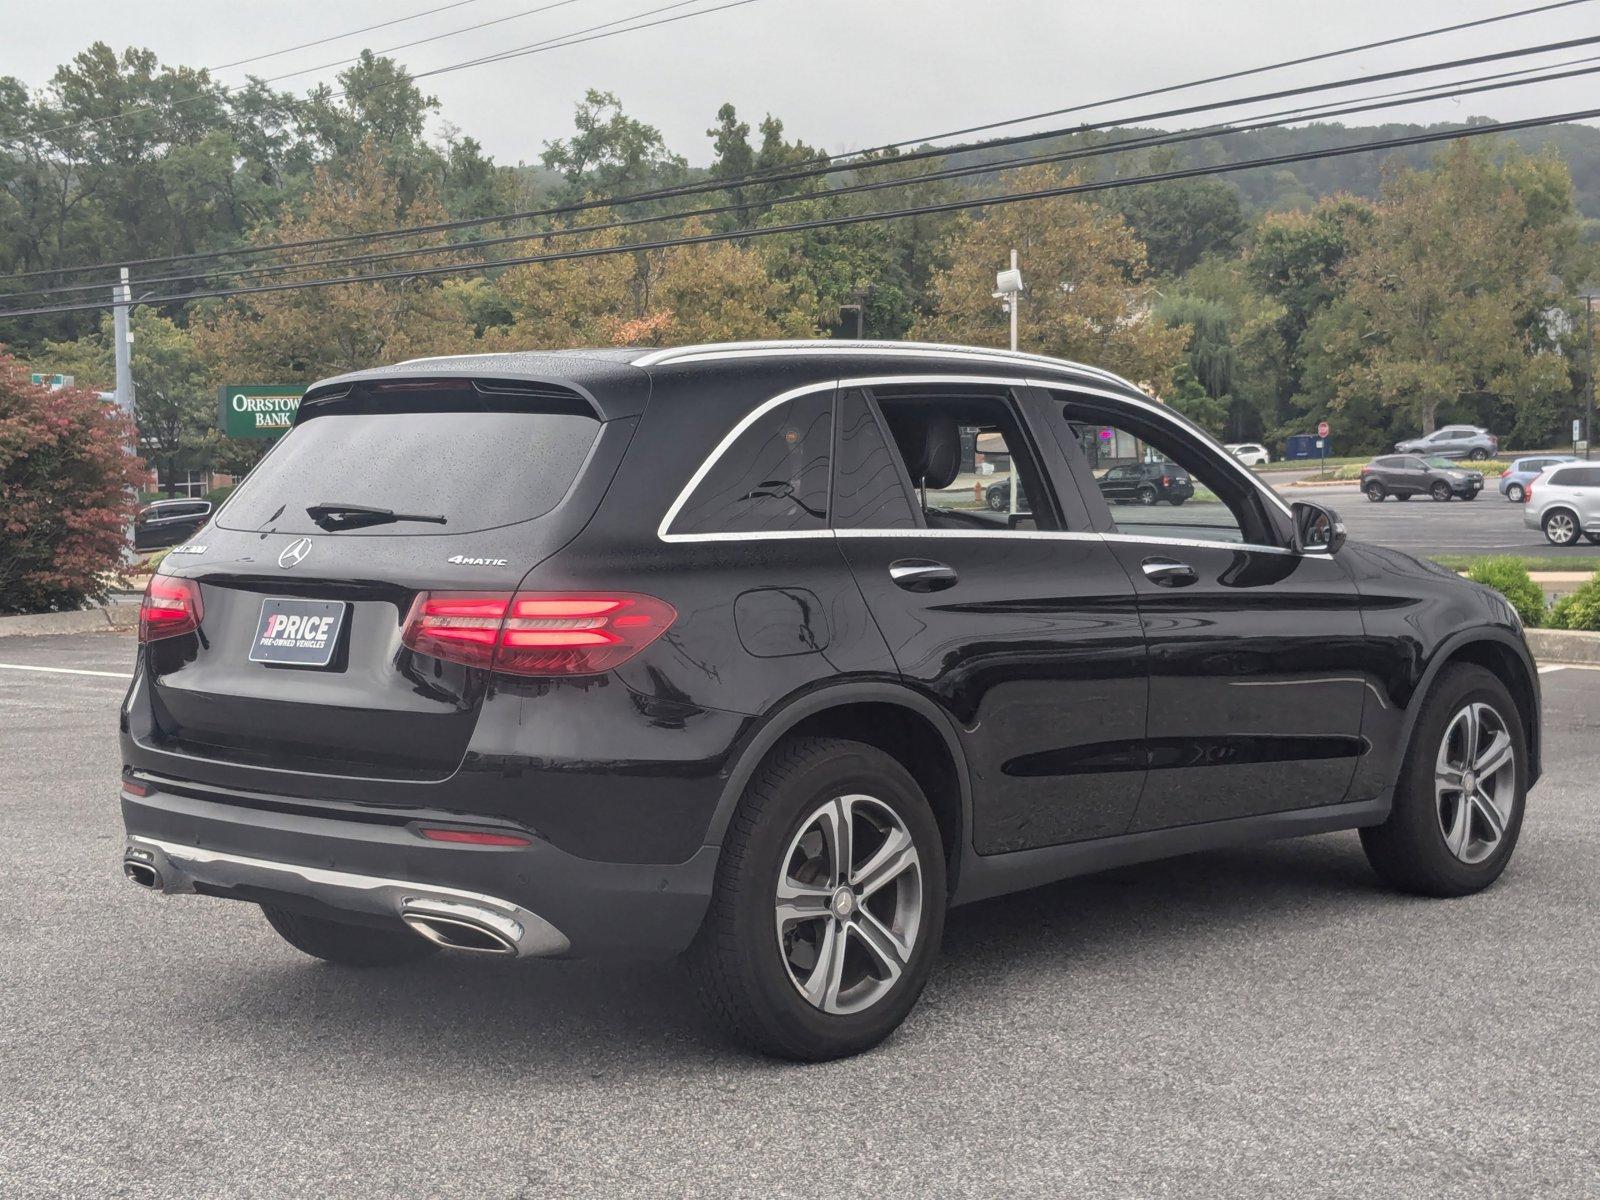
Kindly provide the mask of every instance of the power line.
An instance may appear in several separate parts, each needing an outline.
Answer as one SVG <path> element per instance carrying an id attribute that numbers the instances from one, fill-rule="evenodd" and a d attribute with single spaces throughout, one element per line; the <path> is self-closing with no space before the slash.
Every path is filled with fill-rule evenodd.
<path id="1" fill-rule="evenodd" d="M 226 268 L 140 279 L 141 287 L 197 279 L 208 281 L 241 276 L 259 278 L 323 267 L 345 267 L 384 261 L 480 251 L 491 246 L 566 237 L 585 236 L 646 225 L 723 215 L 759 207 L 774 207 L 812 200 L 830 200 L 849 195 L 1001 172 L 1026 167 L 1110 156 L 1315 121 L 1600 73 L 1600 66 L 1580 66 L 1600 61 L 1599 55 L 1541 68 L 1528 68 L 1445 85 L 1431 85 L 1362 97 L 1358 103 L 1334 108 L 1327 102 L 1257 115 L 1244 124 L 1218 124 L 1194 130 L 1158 133 L 1096 146 L 990 161 L 902 178 L 859 183 L 820 192 L 798 193 L 756 202 L 746 201 L 599 223 L 529 231 L 490 238 L 294 262 Z M 107 285 L 95 283 L 40 288 L 3 294 L 5 299 L 97 291 Z M 1532 78 L 1510 78 L 1534 71 L 1552 71 Z M 1554 67 L 1577 68 L 1555 72 Z"/>
<path id="2" fill-rule="evenodd" d="M 404 237 L 547 217 L 567 216 L 580 212 L 726 190 L 749 184 L 772 184 L 873 167 L 976 152 L 1028 142 L 1165 119 L 1424 74 L 1600 43 L 1599 35 L 1409 67 L 1376 74 L 1266 92 L 1228 101 L 1213 101 L 1102 121 L 1031 132 L 956 146 L 929 147 L 889 158 L 831 161 L 802 168 L 711 179 L 620 196 L 594 198 L 551 207 L 364 232 L 109 263 L 34 270 L 9 276 L 13 280 L 107 269 L 184 263 Z M 1158 90 L 1173 91 L 1211 81 L 1204 80 Z M 1036 115 L 1014 119 L 1016 124 L 1036 119 Z M 947 133 L 931 135 L 929 140 L 953 136 Z M 1588 0 L 1563 0 L 1572 4 Z M 735 5 L 752 0 L 734 0 Z"/>
<path id="3" fill-rule="evenodd" d="M 285 49 L 259 54 L 208 68 L 211 73 L 249 64 L 311 48 L 331 42 L 345 39 L 450 10 L 480 2 L 480 0 L 455 0 L 455 2 L 432 8 L 405 16 L 391 19 L 344 33 L 336 34 L 305 42 Z"/>
<path id="4" fill-rule="evenodd" d="M 420 78 L 447 73 L 510 58 L 557 49 L 632 32 L 758 2 L 758 0 L 732 0 L 719 6 L 662 20 L 616 29 L 611 27 L 682 7 L 701 0 L 677 0 L 672 3 L 621 18 L 557 36 L 510 51 L 453 64 L 414 74 L 406 74 L 386 86 L 391 88 L 406 85 Z M 44 137 L 89 126 L 111 123 L 140 112 L 161 108 L 161 105 L 147 104 L 127 111 L 39 131 Z M 218 94 L 208 93 L 189 97 L 166 105 L 168 109 L 232 94 L 239 89 L 239 85 L 221 85 Z M 571 3 L 576 0 L 556 0 L 556 2 L 520 15 L 544 11 Z M 326 93 L 323 99 L 336 99 L 348 94 L 346 89 Z M 262 81 L 272 82 L 301 72 L 292 72 Z M 611 32 L 595 33 L 601 29 Z"/>
<path id="5" fill-rule="evenodd" d="M 425 278 L 497 268 L 599 257 L 763 237 L 1019 203 L 1241 171 L 1515 131 L 1600 117 L 1600 107 L 1507 122 L 1496 122 L 1322 149 L 1262 157 L 1228 163 L 982 197 L 973 197 L 925 205 L 670 238 L 616 246 L 596 247 L 470 263 L 407 269 L 374 274 L 335 277 L 147 297 L 140 302 L 153 306 L 256 294 Z M 114 306 L 107 301 L 0 311 L 0 318 L 95 310 Z"/>

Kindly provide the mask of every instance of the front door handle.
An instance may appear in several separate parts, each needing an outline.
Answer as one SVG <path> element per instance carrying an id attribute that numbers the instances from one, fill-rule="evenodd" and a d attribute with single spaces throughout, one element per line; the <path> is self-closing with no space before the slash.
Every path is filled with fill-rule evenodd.
<path id="1" fill-rule="evenodd" d="M 889 568 L 890 579 L 898 586 L 907 591 L 925 593 L 943 590 L 958 582 L 958 574 L 952 567 L 937 561 L 922 559 L 904 559 L 892 563 Z"/>
<path id="2" fill-rule="evenodd" d="M 1197 582 L 1198 576 L 1193 567 L 1186 563 L 1166 558 L 1149 558 L 1142 561 L 1142 569 L 1146 577 L 1154 584 L 1165 587 L 1183 587 Z"/>

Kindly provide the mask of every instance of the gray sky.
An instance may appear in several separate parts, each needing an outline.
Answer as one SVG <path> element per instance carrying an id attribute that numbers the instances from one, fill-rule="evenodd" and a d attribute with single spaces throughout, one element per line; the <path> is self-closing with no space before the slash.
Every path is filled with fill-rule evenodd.
<path id="1" fill-rule="evenodd" d="M 1135 4 L 1079 0 L 762 0 L 693 20 L 423 80 L 442 103 L 442 117 L 480 140 L 500 162 L 535 161 L 544 141 L 569 132 L 572 107 L 587 86 L 615 91 L 630 114 L 660 126 L 672 148 L 699 165 L 711 153 L 704 134 L 721 102 L 732 101 L 752 126 L 768 110 L 783 119 L 790 134 L 837 152 L 1116 95 L 1527 7 L 1537 0 L 1143 0 Z M 167 62 L 208 67 L 434 7 L 449 0 L 279 0 L 253 4 L 123 0 L 0 1 L 0 71 L 41 87 L 56 67 L 94 40 L 152 47 Z M 1182 94 L 1185 100 L 1214 99 L 1600 33 L 1600 2 L 1591 4 Z M 668 0 L 576 0 L 562 8 L 396 53 L 413 72 L 502 51 L 657 7 Z M 246 71 L 272 76 L 524 11 L 550 0 L 477 0 L 447 12 L 219 73 L 224 82 L 241 81 Z M 1441 121 L 1482 114 L 1502 120 L 1600 106 L 1600 74 L 1449 102 L 1393 108 L 1390 119 Z M 1600 45 L 1470 70 L 1474 75 L 1600 54 Z M 1085 113 L 1083 119 L 1136 115 L 1144 107 L 1131 105 Z M 301 89 L 337 73 L 330 69 L 275 84 Z M 1377 86 L 1383 92 L 1447 77 Z M 1364 124 L 1386 117 L 1376 113 L 1353 119 Z"/>

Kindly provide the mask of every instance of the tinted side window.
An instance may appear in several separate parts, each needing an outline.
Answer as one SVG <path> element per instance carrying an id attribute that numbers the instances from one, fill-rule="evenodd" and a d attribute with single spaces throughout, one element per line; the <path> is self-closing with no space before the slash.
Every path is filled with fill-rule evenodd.
<path id="1" fill-rule="evenodd" d="M 891 453 L 884 433 L 864 395 L 858 388 L 840 392 L 836 406 L 837 437 L 835 450 L 833 524 L 838 529 L 905 529 L 917 527 L 916 517 L 895 457 Z"/>
<path id="2" fill-rule="evenodd" d="M 1558 471 L 1552 475 L 1551 482 L 1560 486 L 1577 487 L 1600 487 L 1600 467 L 1568 467 Z"/>
<path id="3" fill-rule="evenodd" d="M 757 417 L 714 462 L 686 500 L 667 531 L 672 534 L 772 532 L 818 530 L 827 526 L 832 392 L 811 392 L 776 406 Z"/>

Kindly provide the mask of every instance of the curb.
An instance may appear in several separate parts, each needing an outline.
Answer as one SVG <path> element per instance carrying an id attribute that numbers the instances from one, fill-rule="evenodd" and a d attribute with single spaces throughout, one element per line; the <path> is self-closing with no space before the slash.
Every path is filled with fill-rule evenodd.
<path id="1" fill-rule="evenodd" d="M 137 626 L 139 606 L 132 604 L 120 604 L 104 607 L 77 611 L 0 617 L 0 637 L 59 634 L 131 629 Z"/>
<path id="2" fill-rule="evenodd" d="M 1527 629 L 1525 633 L 1528 646 L 1536 661 L 1582 665 L 1600 665 L 1600 632 L 1542 629 Z"/>

